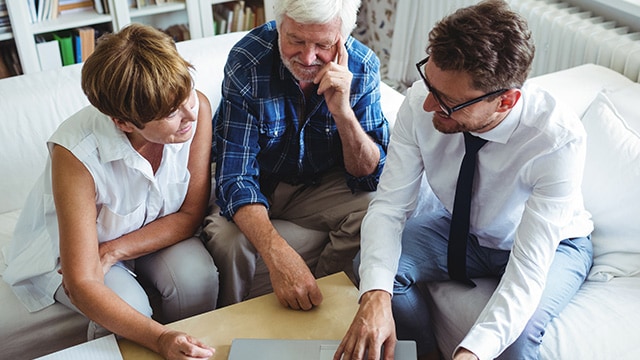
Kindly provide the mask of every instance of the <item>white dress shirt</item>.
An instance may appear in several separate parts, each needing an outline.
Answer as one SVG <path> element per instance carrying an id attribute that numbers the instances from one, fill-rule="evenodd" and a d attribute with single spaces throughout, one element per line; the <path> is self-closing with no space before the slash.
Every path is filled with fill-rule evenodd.
<path id="1" fill-rule="evenodd" d="M 117 128 L 111 119 L 91 106 L 87 106 L 61 124 L 48 142 L 49 152 L 55 143 L 67 149 L 80 160 L 92 175 L 96 187 L 97 233 L 99 242 L 112 240 L 141 227 L 161 217 L 176 212 L 181 206 L 187 193 L 190 177 L 187 167 L 191 139 L 184 143 L 170 144 L 164 146 L 162 161 L 155 174 L 149 162 L 133 148 L 125 134 Z M 51 161 L 49 157 L 44 171 L 32 190 L 20 215 L 12 240 L 4 250 L 7 267 L 2 277 L 11 287 L 16 295 L 31 313 L 54 303 L 54 294 L 61 283 L 61 275 L 56 271 L 60 268 L 58 227 L 51 185 Z M 194 109 L 197 118 L 197 103 Z"/>
<path id="2" fill-rule="evenodd" d="M 475 324 L 461 344 L 483 359 L 495 357 L 517 338 L 537 307 L 545 282 L 548 270 L 560 241 L 567 238 L 587 236 L 594 229 L 589 214 L 584 208 L 581 187 L 586 148 L 586 134 L 579 119 L 572 111 L 559 104 L 545 91 L 525 83 L 521 98 L 503 121 L 491 131 L 475 135 L 490 141 L 479 151 L 471 207 L 470 232 L 476 235 L 481 246 L 494 249 L 511 250 L 511 256 L 501 282 Z M 391 138 L 387 161 L 375 196 L 363 221 L 361 239 L 360 292 L 378 289 L 391 293 L 401 250 L 401 236 L 406 219 L 416 207 L 423 172 L 434 195 L 433 200 L 451 212 L 460 164 L 465 151 L 462 133 L 442 134 L 433 127 L 431 114 L 422 109 L 427 93 L 424 83 L 417 82 L 410 88 L 398 114 Z"/>

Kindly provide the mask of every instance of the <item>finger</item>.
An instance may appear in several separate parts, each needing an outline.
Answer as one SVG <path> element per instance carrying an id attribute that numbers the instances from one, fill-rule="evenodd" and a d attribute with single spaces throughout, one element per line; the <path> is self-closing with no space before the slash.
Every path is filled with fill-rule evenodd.
<path id="1" fill-rule="evenodd" d="M 345 46 L 345 40 L 341 35 L 338 40 L 337 45 L 336 63 L 342 66 L 347 66 L 348 64 L 348 54 L 347 50 Z"/>
<path id="2" fill-rule="evenodd" d="M 190 343 L 194 345 L 202 348 L 212 350 L 210 351 L 215 351 L 215 349 L 207 345 L 198 339 L 195 338 L 191 336 L 187 336 L 189 337 L 187 338 Z"/>
<path id="3" fill-rule="evenodd" d="M 390 337 L 384 342 L 383 355 L 382 353 L 383 357 L 382 359 L 387 360 L 391 360 L 395 359 L 395 353 L 396 341 L 395 337 Z"/>
<path id="4" fill-rule="evenodd" d="M 277 296 L 279 302 L 283 307 L 288 308 L 290 307 L 289 304 L 286 299 L 282 298 L 278 296 L 278 298 Z"/>
<path id="5" fill-rule="evenodd" d="M 309 293 L 309 298 L 313 306 L 317 306 L 321 304 L 323 300 L 323 296 L 322 293 L 316 283 Z"/>
<path id="6" fill-rule="evenodd" d="M 305 294 L 305 295 L 300 296 L 300 297 L 297 301 L 299 308 L 306 311 L 306 310 L 310 310 L 313 306 L 313 305 L 310 300 L 308 295 Z"/>
<path id="7" fill-rule="evenodd" d="M 188 336 L 186 342 L 180 344 L 181 352 L 185 355 L 189 357 L 200 359 L 201 358 L 209 358 L 213 356 L 216 351 L 212 348 L 189 336 Z"/>
<path id="8" fill-rule="evenodd" d="M 333 62 L 328 62 L 324 64 L 324 65 L 318 72 L 314 78 L 313 81 L 315 84 L 319 84 L 322 80 L 325 75 L 330 69 Z"/>
<path id="9" fill-rule="evenodd" d="M 336 351 L 333 355 L 333 360 L 350 360 L 354 358 L 352 356 L 355 346 L 354 342 L 349 333 L 342 340 Z"/>
<path id="10" fill-rule="evenodd" d="M 184 355 L 190 358 L 199 359 L 207 359 L 211 358 L 214 354 L 215 351 L 211 348 L 204 348 L 192 345 L 191 347 L 185 350 L 181 351 Z"/>
<path id="11" fill-rule="evenodd" d="M 297 298 L 293 297 L 294 298 L 289 298 L 287 301 L 287 306 L 292 309 L 295 310 L 299 310 L 300 308 Z"/>
<path id="12" fill-rule="evenodd" d="M 343 358 L 342 356 L 345 351 L 346 343 L 345 345 L 346 338 L 344 338 L 339 345 L 336 350 L 332 359 L 335 360 L 340 360 Z"/>

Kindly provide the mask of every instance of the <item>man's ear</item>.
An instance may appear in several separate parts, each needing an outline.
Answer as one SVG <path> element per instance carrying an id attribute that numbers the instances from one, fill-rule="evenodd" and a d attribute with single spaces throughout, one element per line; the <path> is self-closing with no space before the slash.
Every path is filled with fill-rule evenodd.
<path id="1" fill-rule="evenodd" d="M 504 93 L 499 96 L 501 101 L 499 106 L 497 110 L 498 112 L 502 112 L 507 111 L 513 108 L 521 96 L 521 90 L 516 88 L 508 90 Z"/>
<path id="2" fill-rule="evenodd" d="M 114 118 L 112 116 L 111 120 L 113 121 L 117 128 L 126 133 L 131 133 L 135 127 L 132 123 Z"/>

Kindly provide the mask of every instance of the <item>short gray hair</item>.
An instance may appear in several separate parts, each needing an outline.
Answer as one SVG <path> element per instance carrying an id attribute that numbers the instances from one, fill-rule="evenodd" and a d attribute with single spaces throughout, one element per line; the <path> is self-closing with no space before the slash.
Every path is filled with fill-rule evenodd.
<path id="1" fill-rule="evenodd" d="M 324 24 L 329 22 L 338 17 L 341 19 L 341 33 L 346 39 L 355 28 L 357 19 L 357 14 L 362 0 L 276 0 L 274 6 L 274 13 L 278 29 L 279 29 L 285 15 L 289 17 L 296 22 L 304 24 Z"/>

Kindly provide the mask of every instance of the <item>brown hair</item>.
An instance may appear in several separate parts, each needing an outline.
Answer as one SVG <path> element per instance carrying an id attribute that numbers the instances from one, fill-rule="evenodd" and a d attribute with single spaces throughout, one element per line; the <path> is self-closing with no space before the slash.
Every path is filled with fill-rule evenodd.
<path id="1" fill-rule="evenodd" d="M 116 119 L 129 122 L 141 129 L 148 122 L 166 117 L 177 108 L 189 95 L 193 86 L 193 80 L 190 71 L 193 66 L 180 56 L 171 37 L 152 27 L 134 23 L 125 27 L 118 32 L 104 35 L 99 39 L 95 50 L 82 67 L 82 88 L 92 105 L 105 114 Z"/>
<path id="2" fill-rule="evenodd" d="M 474 88 L 488 92 L 505 88 L 520 88 L 527 78 L 534 56 L 535 48 L 525 19 L 510 9 L 507 3 L 501 0 L 488 0 L 469 7 L 460 9 L 438 22 L 429 34 L 429 43 L 427 50 L 435 64 L 444 71 L 462 71 L 471 75 Z"/>

